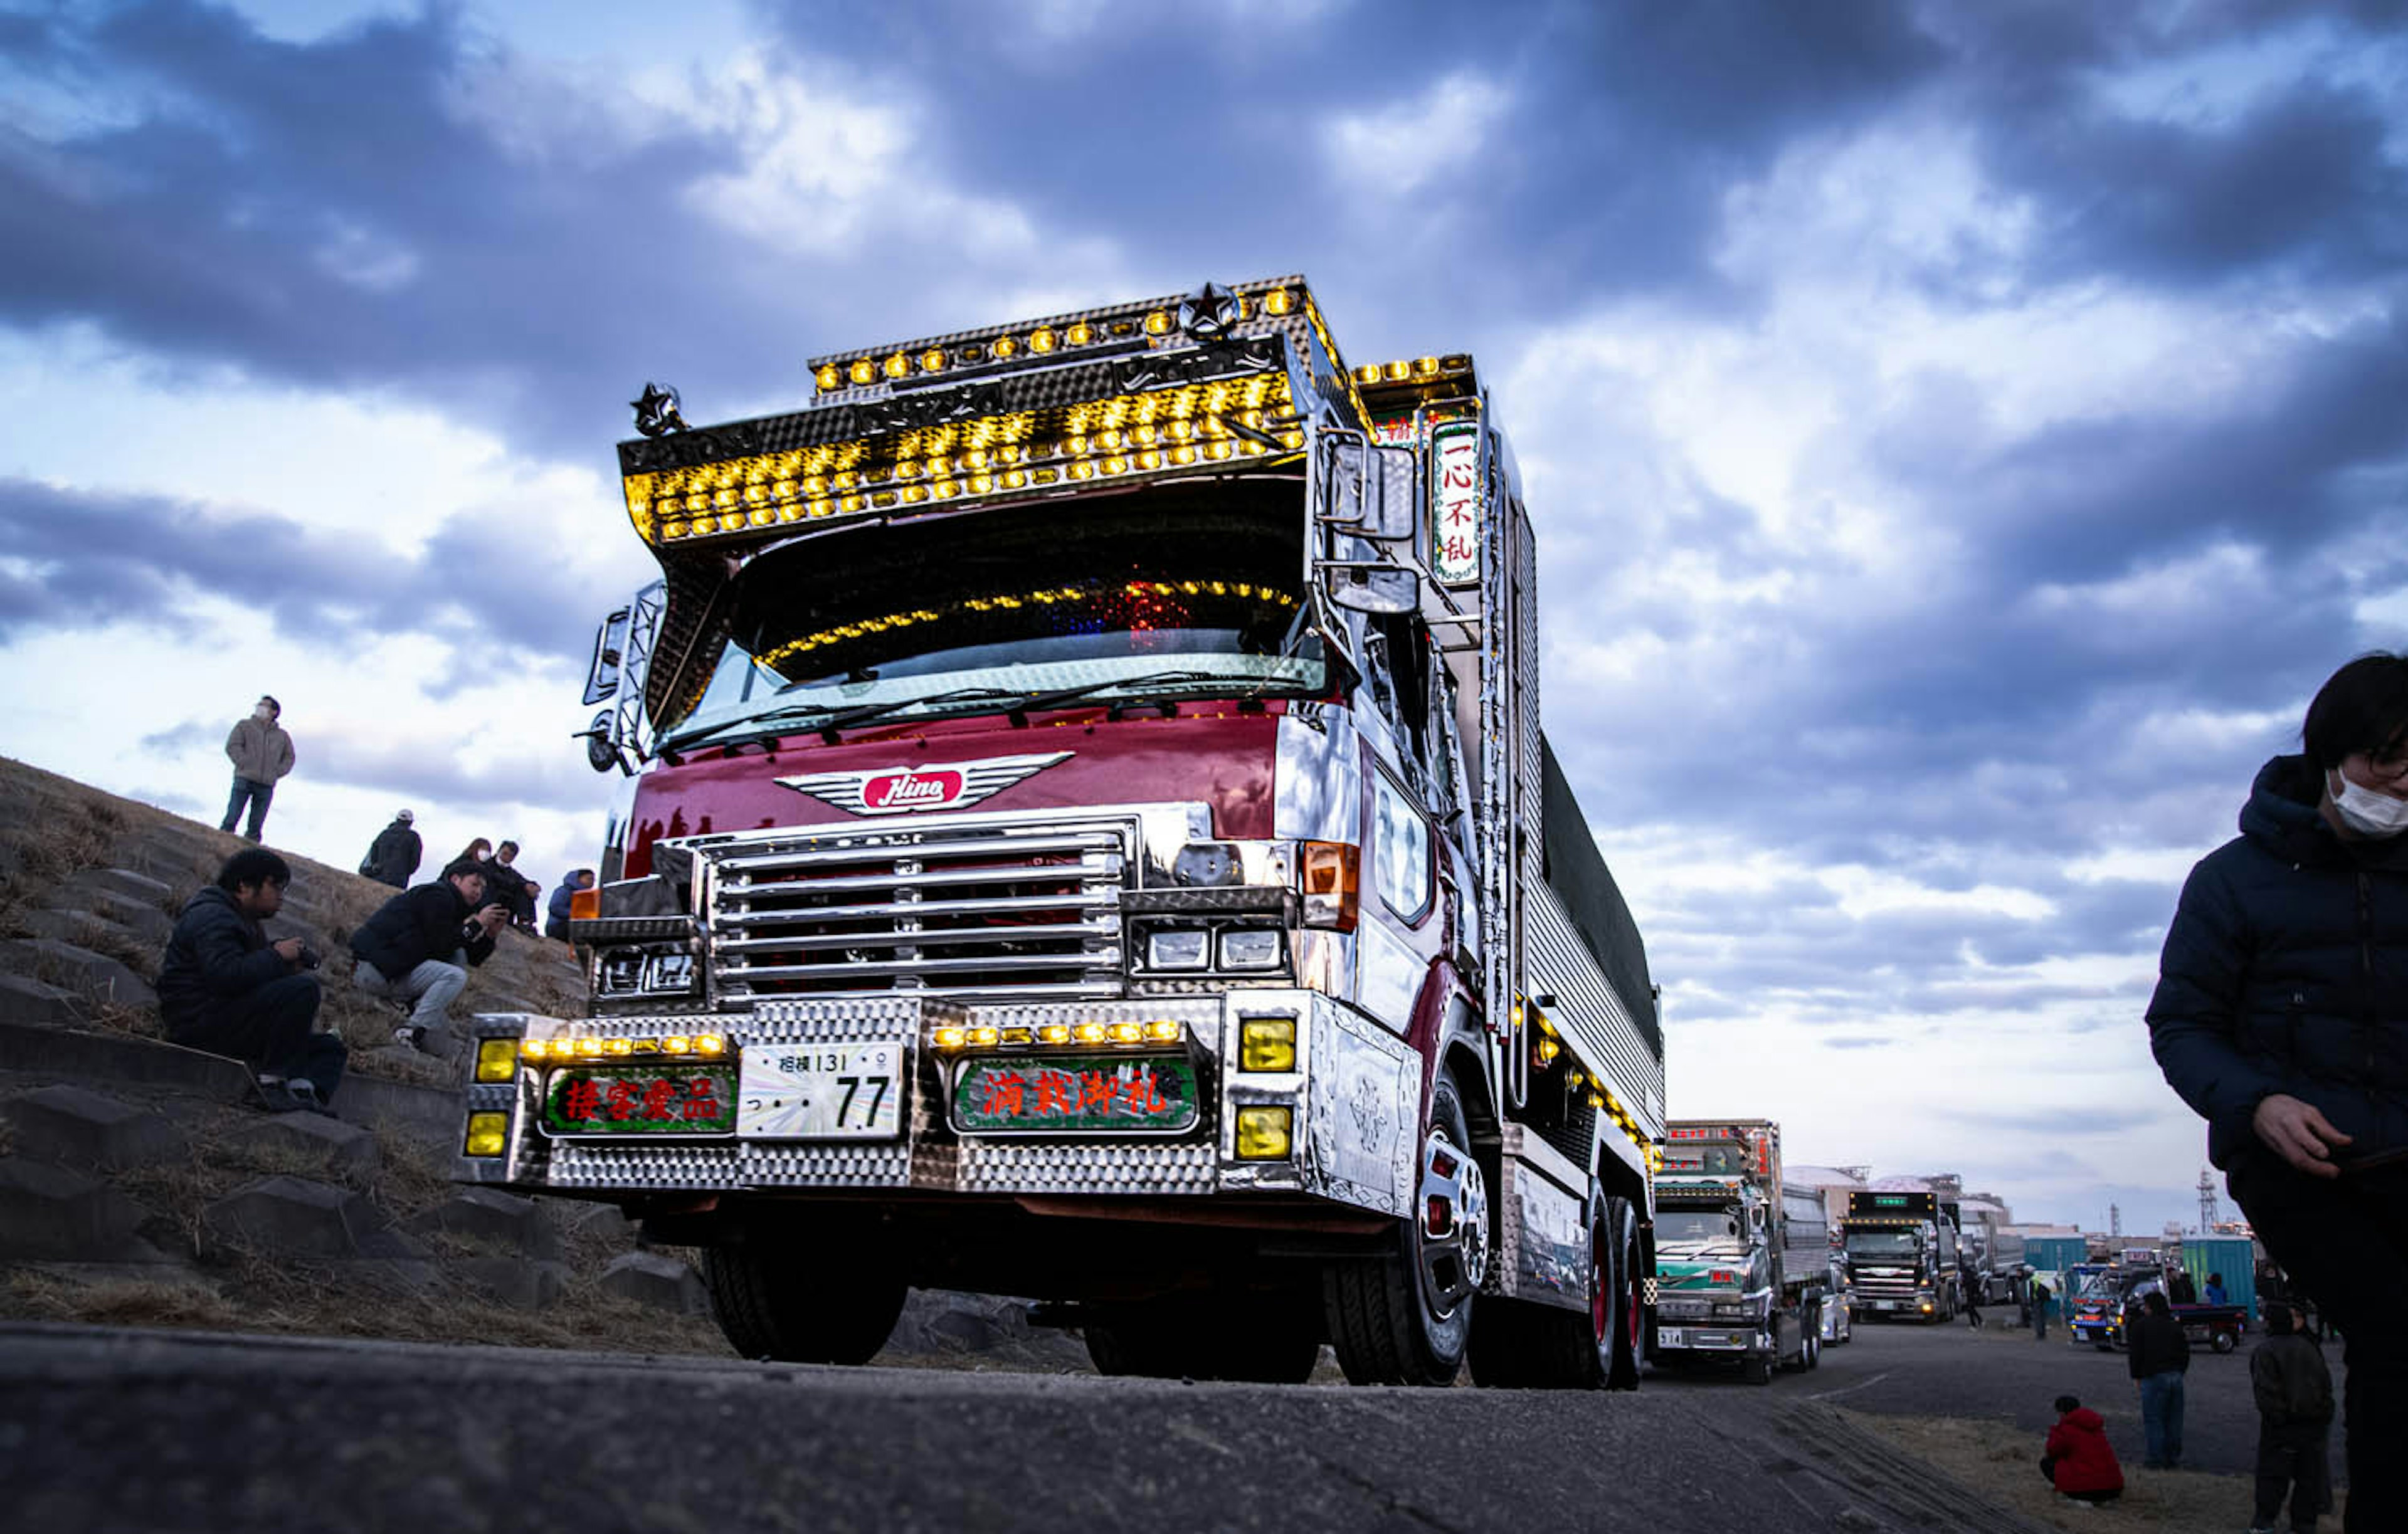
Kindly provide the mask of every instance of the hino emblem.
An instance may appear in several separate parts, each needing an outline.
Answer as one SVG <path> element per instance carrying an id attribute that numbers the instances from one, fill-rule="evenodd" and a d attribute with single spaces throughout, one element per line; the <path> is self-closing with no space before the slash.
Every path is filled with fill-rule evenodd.
<path id="1" fill-rule="evenodd" d="M 951 763 L 893 767 L 780 777 L 778 783 L 855 815 L 889 815 L 958 808 L 973 804 L 1069 758 L 1073 752 L 1062 751 L 987 759 Z"/>

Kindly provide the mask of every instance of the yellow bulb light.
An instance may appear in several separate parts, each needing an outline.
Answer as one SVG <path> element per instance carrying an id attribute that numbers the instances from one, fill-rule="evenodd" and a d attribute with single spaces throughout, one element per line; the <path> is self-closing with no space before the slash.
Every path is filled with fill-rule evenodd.
<path id="1" fill-rule="evenodd" d="M 520 1053 L 519 1041 L 508 1038 L 491 1038 L 480 1042 L 474 1073 L 476 1080 L 482 1083 L 509 1082 L 515 1079 Z"/>
<path id="2" fill-rule="evenodd" d="M 970 1031 L 970 1042 L 982 1047 L 992 1046 L 1000 1042 L 1001 1035 L 999 1028 L 990 1025 L 975 1027 Z"/>
<path id="3" fill-rule="evenodd" d="M 1238 1109 L 1235 1125 L 1236 1155 L 1241 1160 L 1284 1159 L 1290 1154 L 1292 1140 L 1292 1110 L 1284 1106 L 1248 1105 Z"/>
<path id="4" fill-rule="evenodd" d="M 1141 1042 L 1145 1036 L 1145 1030 L 1140 1024 L 1134 1022 L 1121 1022 L 1111 1025 L 1110 1035 L 1113 1042 L 1123 1044 L 1134 1044 Z"/>
<path id="5" fill-rule="evenodd" d="M 532 1060 L 539 1060 L 546 1057 L 548 1045 L 545 1040 L 530 1039 L 521 1042 L 521 1051 L 523 1058 Z"/>
<path id="6" fill-rule="evenodd" d="M 1096 1044 L 1104 1042 L 1108 1036 L 1108 1030 L 1102 1023 L 1090 1021 L 1077 1024 L 1074 1031 L 1078 1042 L 1084 1044 Z"/>
<path id="7" fill-rule="evenodd" d="M 1149 1042 L 1161 1043 L 1175 1043 L 1182 1037 L 1182 1027 L 1176 1021 L 1158 1019 L 1145 1023 L 1145 1036 Z"/>
<path id="8" fill-rule="evenodd" d="M 477 1158 L 498 1158 L 507 1151 L 509 1115 L 499 1112 L 479 1112 L 469 1115 L 463 1149 L 465 1155 Z"/>
<path id="9" fill-rule="evenodd" d="M 590 1037 L 580 1037 L 575 1043 L 576 1053 L 579 1058 L 590 1059 L 602 1058 L 603 1050 L 603 1042 L 597 1038 Z"/>
<path id="10" fill-rule="evenodd" d="M 931 1036 L 934 1045 L 939 1051 L 949 1052 L 959 1051 L 968 1044 L 968 1030 L 962 1027 L 948 1026 L 936 1029 Z"/>
<path id="11" fill-rule="evenodd" d="M 694 1041 L 695 1053 L 708 1057 L 723 1056 L 726 1048 L 726 1041 L 723 1036 L 712 1034 L 703 1034 L 695 1037 Z"/>
<path id="12" fill-rule="evenodd" d="M 1248 1072 L 1282 1072 L 1293 1071 L 1296 1065 L 1297 1024 L 1292 1018 L 1247 1018 L 1240 1025 L 1240 1071 Z"/>

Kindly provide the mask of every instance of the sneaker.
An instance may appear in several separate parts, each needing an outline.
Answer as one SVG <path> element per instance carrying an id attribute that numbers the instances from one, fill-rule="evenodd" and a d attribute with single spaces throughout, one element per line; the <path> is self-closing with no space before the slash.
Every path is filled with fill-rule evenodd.
<path id="1" fill-rule="evenodd" d="M 319 1094 L 312 1080 L 298 1077 L 288 1079 L 284 1084 L 284 1089 L 294 1108 L 331 1116 L 335 1111 Z"/>
<path id="2" fill-rule="evenodd" d="M 392 1038 L 394 1044 L 415 1049 L 423 1048 L 421 1042 L 421 1030 L 415 1026 L 407 1024 L 394 1028 Z"/>

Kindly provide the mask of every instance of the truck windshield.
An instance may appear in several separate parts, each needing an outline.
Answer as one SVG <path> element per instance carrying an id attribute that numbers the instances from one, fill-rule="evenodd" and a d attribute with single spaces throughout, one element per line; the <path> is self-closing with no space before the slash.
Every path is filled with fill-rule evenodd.
<path id="1" fill-rule="evenodd" d="M 1854 1230 L 1847 1233 L 1844 1240 L 1845 1250 L 1853 1257 L 1893 1258 L 1914 1258 L 1920 1251 L 1916 1232 L 1902 1230 Z"/>
<path id="2" fill-rule="evenodd" d="M 1655 1221 L 1657 1247 L 1697 1247 L 1712 1243 L 1742 1244 L 1738 1215 L 1728 1211 L 1688 1211 L 1668 1210 L 1659 1207 Z"/>
<path id="3" fill-rule="evenodd" d="M 664 746 L 754 730 L 810 729 L 818 718 L 861 710 L 902 719 L 1007 708 L 1017 699 L 1086 688 L 1098 704 L 1138 697 L 1320 693 L 1328 675 L 1318 641 L 1299 618 L 1304 595 L 1301 493 L 1295 480 L 1168 490 L 1092 502 L 1054 503 L 837 533 L 768 549 L 731 577 L 719 654 L 708 684 L 687 710 L 657 722 Z"/>

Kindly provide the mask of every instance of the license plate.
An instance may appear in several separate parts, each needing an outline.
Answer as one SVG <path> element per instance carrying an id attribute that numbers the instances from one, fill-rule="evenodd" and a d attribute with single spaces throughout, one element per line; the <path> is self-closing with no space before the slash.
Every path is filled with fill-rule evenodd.
<path id="1" fill-rule="evenodd" d="M 1656 1334 L 1658 1347 L 1679 1348 L 1686 1345 L 1685 1330 L 1681 1328 L 1667 1328 L 1659 1326 Z"/>
<path id="2" fill-rule="evenodd" d="M 743 1139 L 893 1139 L 901 1133 L 904 1045 L 891 1041 L 831 1045 L 748 1045 L 742 1050 L 736 1130 Z"/>
<path id="3" fill-rule="evenodd" d="M 723 1135 L 735 1125 L 734 1072 L 725 1065 L 658 1065 L 568 1066 L 552 1072 L 543 1098 L 542 1121 L 545 1130 L 557 1137 L 641 1135 Z"/>
<path id="4" fill-rule="evenodd" d="M 1199 1116 L 1195 1067 L 1184 1056 L 1091 1058 L 999 1057 L 968 1060 L 958 1070 L 953 1095 L 953 1122 L 963 1132 L 1182 1131 L 1195 1126 Z"/>

